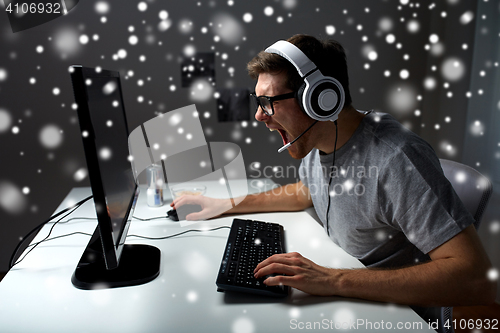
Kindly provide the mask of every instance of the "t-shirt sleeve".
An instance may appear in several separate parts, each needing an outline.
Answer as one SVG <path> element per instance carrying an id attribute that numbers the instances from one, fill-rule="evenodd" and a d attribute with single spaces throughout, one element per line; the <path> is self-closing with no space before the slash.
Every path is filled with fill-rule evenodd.
<path id="1" fill-rule="evenodd" d="M 418 143 L 406 146 L 388 160 L 380 172 L 378 182 L 378 197 L 381 214 L 388 224 L 403 232 L 409 240 L 423 253 L 427 253 L 446 242 L 475 221 L 464 206 L 450 183 L 443 174 L 438 158 L 430 146 Z"/>

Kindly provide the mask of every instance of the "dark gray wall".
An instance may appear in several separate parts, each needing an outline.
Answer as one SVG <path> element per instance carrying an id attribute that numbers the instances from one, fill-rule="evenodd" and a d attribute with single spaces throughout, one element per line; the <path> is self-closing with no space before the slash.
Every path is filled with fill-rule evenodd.
<path id="1" fill-rule="evenodd" d="M 130 130 L 158 114 L 196 102 L 208 141 L 233 141 L 241 146 L 246 165 L 259 161 L 260 168 L 280 184 L 297 180 L 297 175 L 286 167 L 299 165 L 286 154 L 277 154 L 276 150 L 282 145 L 280 137 L 254 121 L 222 123 L 217 122 L 216 102 L 213 98 L 200 102 L 190 99 L 190 89 L 181 87 L 180 60 L 186 46 L 193 46 L 199 52 L 216 52 L 216 88 L 253 88 L 254 83 L 246 75 L 245 64 L 258 52 L 275 41 L 301 32 L 323 38 L 329 37 L 339 40 L 347 49 L 353 104 L 359 109 L 373 109 L 393 114 L 409 128 L 430 142 L 440 157 L 461 160 L 467 116 L 467 110 L 476 17 L 469 23 L 462 22 L 464 13 L 470 12 L 475 16 L 477 1 L 451 0 L 433 3 L 386 0 L 353 0 L 317 1 L 313 0 L 253 1 L 147 1 L 147 11 L 138 11 L 138 1 L 108 1 L 109 13 L 99 15 L 95 8 L 97 1 L 82 0 L 68 15 L 29 30 L 12 34 L 5 14 L 0 16 L 0 110 L 0 184 L 0 270 L 6 270 L 8 257 L 21 236 L 50 215 L 72 187 L 89 185 L 87 177 L 80 181 L 75 175 L 85 164 L 76 115 L 72 108 L 73 98 L 68 66 L 75 63 L 121 71 Z M 171 26 L 161 32 L 159 12 L 167 10 Z M 457 58 L 462 67 L 442 69 L 453 58 Z M 128 53 L 124 59 L 112 60 L 121 48 Z M 133 35 L 138 37 L 138 44 L 131 45 L 128 38 Z M 82 45 L 79 40 L 82 35 L 90 37 L 88 43 Z M 1 115 L 9 115 L 11 121 L 8 127 Z M 264 13 L 267 6 L 274 8 L 270 17 Z M 369 60 L 369 51 L 376 51 L 376 59 Z M 249 12 L 252 16 L 251 22 L 245 22 L 244 17 Z M 389 34 L 396 38 L 391 44 L 386 40 Z M 410 75 L 403 79 L 400 74 L 405 69 Z M 424 82 L 435 82 L 435 87 L 425 86 Z M 61 89 L 58 95 L 52 94 L 55 87 Z M 438 43 L 429 37 L 434 34 L 438 36 Z M 37 46 L 43 46 L 43 52 L 37 52 Z M 249 176 L 255 176 L 257 172 L 249 170 Z M 23 194 L 22 188 L 29 188 L 29 193 Z M 55 126 L 54 133 L 46 126 Z M 138 60 L 141 55 L 145 56 L 145 61 Z"/>
<path id="2" fill-rule="evenodd" d="M 494 191 L 493 196 L 483 218 L 483 224 L 478 232 L 496 268 L 500 267 L 500 241 L 500 150 L 500 134 L 498 130 L 500 123 L 500 72 L 498 68 L 499 64 L 500 46 L 498 33 L 500 28 L 500 4 L 495 2 L 478 1 L 477 16 L 482 19 L 476 21 L 476 25 L 474 41 L 475 45 L 471 72 L 470 91 L 476 93 L 470 98 L 465 126 L 465 137 L 462 161 L 478 170 L 489 178 L 493 184 Z M 500 289 L 498 291 L 496 300 L 500 300 Z"/>

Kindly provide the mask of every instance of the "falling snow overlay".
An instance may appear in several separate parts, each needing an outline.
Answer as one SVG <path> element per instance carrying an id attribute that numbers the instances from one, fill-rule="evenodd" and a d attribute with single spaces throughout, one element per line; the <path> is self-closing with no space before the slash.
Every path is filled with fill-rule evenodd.
<path id="1" fill-rule="evenodd" d="M 9 257 L 18 240 L 36 225 L 50 216 L 72 188 L 91 186 L 81 140 L 90 134 L 80 132 L 70 77 L 70 66 L 75 64 L 120 72 L 129 130 L 163 113 L 194 103 L 207 141 L 237 143 L 245 157 L 247 173 L 250 177 L 261 171 L 279 185 L 298 181 L 298 175 L 284 170 L 297 168 L 300 162 L 275 151 L 282 146 L 281 137 L 253 119 L 255 110 L 247 108 L 248 92 L 254 91 L 256 83 L 247 76 L 246 63 L 260 51 L 277 40 L 299 33 L 338 40 L 346 48 L 353 106 L 360 110 L 374 110 L 391 114 L 409 129 L 428 141 L 440 158 L 453 160 L 472 166 L 489 178 L 493 185 L 493 196 L 483 218 L 479 234 L 494 266 L 488 273 L 488 278 L 497 280 L 500 263 L 500 108 L 499 60 L 496 54 L 500 40 L 498 25 L 500 6 L 497 1 L 337 0 L 333 1 L 301 0 L 207 0 L 187 1 L 96 0 L 80 1 L 69 13 L 47 23 L 13 34 L 7 15 L 0 15 L 0 235 L 0 272 L 7 271 Z M 260 331 L 261 326 L 251 314 L 242 312 L 227 329 L 236 333 Z M 194 288 L 168 293 L 168 299 L 198 305 L 206 294 Z M 323 314 L 329 318 L 356 318 L 357 314 L 347 308 L 342 312 Z M 192 253 L 190 258 L 202 266 L 209 264 L 202 253 Z M 98 152 L 102 159 L 112 158 L 112 150 L 101 146 Z M 111 94 L 118 88 L 113 81 L 103 87 L 103 94 Z M 301 318 L 300 306 L 290 312 L 290 318 Z M 189 133 L 171 132 L 190 140 Z M 105 294 L 95 304 L 107 304 Z M 172 127 L 182 120 L 171 117 Z M 382 240 L 390 235 L 376 234 L 377 239 Z M 110 107 L 118 107 L 122 101 L 114 101 Z M 109 119 L 104 125 L 110 127 L 116 125 Z M 187 272 L 195 279 L 199 271 Z M 332 258 L 332 268 L 339 264 Z"/>

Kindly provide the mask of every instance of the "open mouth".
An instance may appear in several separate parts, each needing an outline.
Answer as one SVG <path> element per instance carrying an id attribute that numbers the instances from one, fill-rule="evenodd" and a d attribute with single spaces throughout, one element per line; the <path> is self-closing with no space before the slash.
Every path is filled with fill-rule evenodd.
<path id="1" fill-rule="evenodd" d="M 289 134 L 285 130 L 279 129 L 271 129 L 270 127 L 270 131 L 278 131 L 282 138 L 283 142 L 284 145 L 288 144 L 291 140 L 289 138 Z"/>
<path id="2" fill-rule="evenodd" d="M 285 145 L 289 143 L 287 142 L 291 142 L 290 141 L 288 137 L 288 133 L 286 131 L 279 129 L 278 130 L 279 132 L 282 137 L 283 143 Z"/>

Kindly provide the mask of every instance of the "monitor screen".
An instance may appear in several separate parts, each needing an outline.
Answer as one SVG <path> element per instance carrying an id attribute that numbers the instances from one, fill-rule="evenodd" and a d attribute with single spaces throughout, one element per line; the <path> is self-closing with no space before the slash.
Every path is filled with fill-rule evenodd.
<path id="1" fill-rule="evenodd" d="M 133 202 L 136 186 L 130 163 L 128 159 L 128 131 L 122 99 L 119 80 L 115 77 L 95 77 L 87 79 L 88 104 L 94 133 L 94 138 L 97 154 L 97 160 L 106 202 L 106 210 L 110 217 L 114 244 L 118 247 L 125 225 L 128 220 L 130 210 Z"/>
<path id="2" fill-rule="evenodd" d="M 87 289 L 128 286 L 140 284 L 153 280 L 159 273 L 160 251 L 155 247 L 147 245 L 124 245 L 139 192 L 135 182 L 131 164 L 129 159 L 128 138 L 129 133 L 123 101 L 119 72 L 77 66 L 72 66 L 71 75 L 82 139 L 96 212 L 98 225 L 72 277 L 73 284 L 78 288 Z"/>

